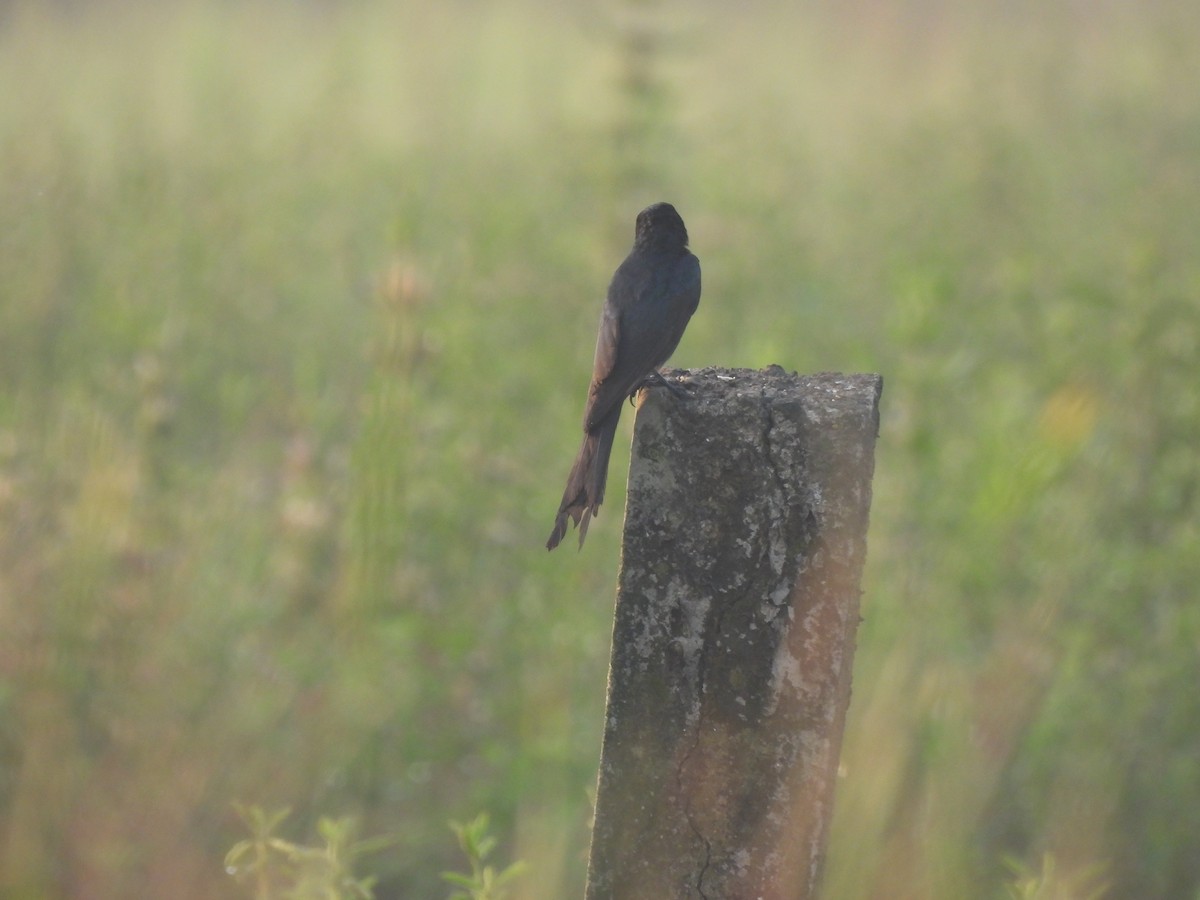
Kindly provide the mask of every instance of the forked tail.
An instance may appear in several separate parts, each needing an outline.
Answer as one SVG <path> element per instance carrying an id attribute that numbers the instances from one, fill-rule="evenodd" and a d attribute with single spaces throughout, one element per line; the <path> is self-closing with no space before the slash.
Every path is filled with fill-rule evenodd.
<path id="1" fill-rule="evenodd" d="M 609 459 L 621 409 L 618 403 L 609 417 L 602 421 L 596 430 L 585 435 L 582 445 L 569 475 L 553 530 L 547 542 L 547 549 L 552 550 L 561 542 L 568 529 L 567 520 L 572 519 L 579 530 L 579 546 L 583 544 L 591 517 L 597 514 L 604 497 Z"/>

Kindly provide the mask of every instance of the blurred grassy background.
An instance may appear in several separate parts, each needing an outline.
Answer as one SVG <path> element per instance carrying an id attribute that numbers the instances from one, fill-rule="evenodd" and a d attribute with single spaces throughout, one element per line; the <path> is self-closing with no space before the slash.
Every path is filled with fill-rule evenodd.
<path id="1" fill-rule="evenodd" d="M 641 205 L 668 198 L 680 207 L 705 270 L 705 298 L 673 363 L 880 371 L 886 379 L 864 613 L 827 883 L 831 899 L 1002 897 L 1016 870 L 1051 897 L 1200 898 L 1200 101 L 1200 7 L 1191 0 L 1083 3 L 979 2 L 664 4 L 261 2 L 245 3 L 0 3 L 0 897 L 24 898 L 237 897 L 221 856 L 243 833 L 232 802 L 295 807 L 292 837 L 310 835 L 318 815 L 349 815 L 401 842 L 371 862 L 381 898 L 445 896 L 436 873 L 457 864 L 446 820 L 490 811 L 506 857 L 529 862 L 520 898 L 580 896 L 601 724 L 627 440 L 618 440 L 610 498 L 584 552 L 543 550 L 577 435 L 599 303 Z"/>

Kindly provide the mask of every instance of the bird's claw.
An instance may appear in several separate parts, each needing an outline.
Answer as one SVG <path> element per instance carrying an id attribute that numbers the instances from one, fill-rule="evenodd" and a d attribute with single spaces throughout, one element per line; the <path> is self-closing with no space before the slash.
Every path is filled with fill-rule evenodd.
<path id="1" fill-rule="evenodd" d="M 633 406 L 637 394 L 644 388 L 657 387 L 665 387 L 674 397 L 682 399 L 688 397 L 686 392 L 681 386 L 668 381 L 659 371 L 654 371 L 647 376 L 634 387 L 629 396 L 629 402 Z"/>

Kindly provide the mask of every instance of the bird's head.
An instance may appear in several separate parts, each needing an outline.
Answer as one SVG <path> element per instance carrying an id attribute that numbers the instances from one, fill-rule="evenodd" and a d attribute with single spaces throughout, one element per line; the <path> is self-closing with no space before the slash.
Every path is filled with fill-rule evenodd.
<path id="1" fill-rule="evenodd" d="M 666 202 L 659 202 L 645 208 L 637 216 L 635 230 L 635 246 L 644 247 L 675 248 L 686 248 L 688 241 L 688 234 L 682 218 L 673 206 Z"/>

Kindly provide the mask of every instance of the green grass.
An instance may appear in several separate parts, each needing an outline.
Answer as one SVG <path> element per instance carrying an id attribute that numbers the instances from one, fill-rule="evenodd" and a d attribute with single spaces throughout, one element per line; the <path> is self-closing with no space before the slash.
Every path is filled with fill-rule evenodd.
<path id="1" fill-rule="evenodd" d="M 626 450 L 619 440 L 610 497 L 583 553 L 542 549 L 576 439 L 599 302 L 641 205 L 666 198 L 680 206 L 705 269 L 705 296 L 674 363 L 881 371 L 886 380 L 864 611 L 827 883 L 830 898 L 1002 896 L 1015 871 L 1043 892 L 1103 875 L 1111 897 L 1178 898 L 1200 891 L 1200 606 L 1197 355 L 1200 329 L 1200 16 L 1183 0 L 1099 9 L 1013 8 L 996 0 L 964 11 L 930 2 L 826 12 L 785 7 L 643 9 L 660 41 L 640 54 L 625 20 L 640 7 L 594 10 L 534 3 L 401 9 L 388 4 L 98 5 L 69 15 L 22 3 L 0 19 L 0 305 L 0 895 L 19 897 L 239 896 L 221 861 L 243 833 L 232 804 L 294 808 L 291 839 L 306 840 L 322 817 L 349 816 L 400 843 L 370 860 L 381 897 L 443 897 L 439 873 L 458 864 L 444 823 L 490 811 L 503 857 L 528 863 L 515 897 L 579 896 L 599 743 Z"/>

